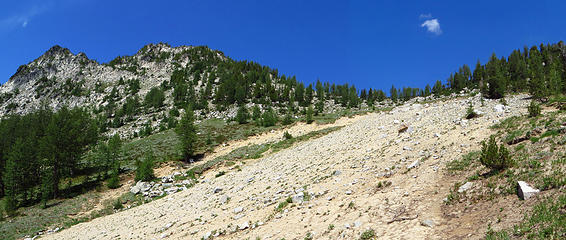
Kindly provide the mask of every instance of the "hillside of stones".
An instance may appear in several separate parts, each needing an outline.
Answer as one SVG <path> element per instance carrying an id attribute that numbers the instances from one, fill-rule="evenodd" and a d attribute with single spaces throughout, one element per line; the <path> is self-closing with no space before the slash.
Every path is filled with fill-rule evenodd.
<path id="1" fill-rule="evenodd" d="M 25 114 L 44 106 L 56 110 L 64 106 L 71 107 L 85 107 L 98 115 L 107 115 L 105 121 L 111 122 L 116 113 L 105 113 L 106 109 L 110 107 L 118 110 L 130 99 L 137 97 L 139 102 L 143 102 L 144 98 L 151 88 L 171 84 L 173 72 L 180 69 L 187 71 L 186 81 L 190 83 L 187 95 L 194 94 L 195 101 L 205 99 L 208 105 L 196 111 L 197 116 L 201 119 L 218 118 L 227 119 L 235 116 L 237 109 L 236 104 L 226 107 L 217 107 L 213 102 L 220 80 L 219 66 L 223 63 L 232 64 L 236 62 L 219 51 L 202 46 L 186 46 L 172 47 L 167 44 L 161 43 L 147 45 L 131 56 L 121 56 L 107 63 L 102 64 L 88 58 L 85 53 L 74 54 L 68 49 L 58 46 L 52 47 L 40 57 L 25 65 L 20 66 L 12 77 L 0 87 L 0 116 L 11 114 Z M 144 109 L 125 119 L 123 125 L 118 127 L 110 126 L 109 134 L 119 133 L 124 137 L 131 137 L 149 122 L 153 129 L 159 129 L 165 116 L 169 117 L 170 109 L 177 108 L 182 112 L 185 106 L 175 106 L 173 98 L 173 90 L 170 85 L 165 92 L 164 106 L 157 109 Z M 262 67 L 274 89 L 281 92 L 283 81 L 276 70 Z M 341 107 L 332 101 L 326 101 L 326 111 L 331 112 Z M 287 107 L 282 103 L 268 101 L 276 109 Z M 255 105 L 249 98 L 248 107 Z M 263 109 L 268 102 L 258 105 Z M 207 87 L 210 92 L 204 92 Z"/>
<path id="2" fill-rule="evenodd" d="M 284 239 L 369 239 L 373 236 L 382 239 L 484 239 L 488 222 L 462 222 L 454 220 L 457 212 L 447 217 L 443 210 L 447 196 L 452 188 L 453 181 L 447 181 L 447 163 L 460 159 L 464 153 L 479 150 L 481 141 L 496 132 L 489 127 L 511 116 L 524 115 L 530 101 L 526 95 L 508 96 L 506 107 L 495 100 L 480 101 L 479 95 L 430 102 L 410 102 L 386 112 L 371 113 L 353 118 L 345 123 L 344 127 L 319 138 L 296 144 L 289 148 L 254 160 L 238 162 L 237 166 L 219 166 L 204 173 L 193 186 L 178 192 L 172 191 L 164 197 L 142 205 L 125 210 L 70 227 L 57 233 L 46 235 L 41 239 Z M 126 190 L 141 194 L 154 188 L 156 184 L 130 182 Z M 469 120 L 463 118 L 470 103 L 480 116 Z M 452 233 L 445 230 L 461 228 L 461 223 L 467 226 L 466 233 Z M 183 169 L 173 169 L 168 173 L 164 173 L 159 177 L 183 174 Z M 162 187 L 172 180 L 166 177 L 158 183 Z"/>

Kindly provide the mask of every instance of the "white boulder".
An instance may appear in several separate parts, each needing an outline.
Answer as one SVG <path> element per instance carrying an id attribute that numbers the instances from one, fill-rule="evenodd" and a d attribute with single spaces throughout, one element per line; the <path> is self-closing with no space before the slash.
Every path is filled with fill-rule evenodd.
<path id="1" fill-rule="evenodd" d="M 530 198 L 540 192 L 540 190 L 530 187 L 526 182 L 522 181 L 518 181 L 518 194 L 521 199 L 526 200 Z"/>

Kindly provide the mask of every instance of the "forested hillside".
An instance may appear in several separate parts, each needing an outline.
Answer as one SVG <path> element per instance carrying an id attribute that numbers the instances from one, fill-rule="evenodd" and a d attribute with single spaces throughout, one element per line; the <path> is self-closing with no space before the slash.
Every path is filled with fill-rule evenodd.
<path id="1" fill-rule="evenodd" d="M 14 76 L 0 88 L 0 198 L 5 197 L 6 210 L 76 193 L 78 188 L 84 188 L 116 176 L 123 170 L 118 162 L 121 140 L 144 138 L 159 132 L 175 133 L 169 129 L 176 129 L 183 137 L 185 160 L 189 160 L 195 152 L 200 154 L 225 140 L 226 136 L 209 131 L 204 135 L 196 135 L 200 128 L 193 126 L 193 122 L 215 119 L 225 122 L 266 128 L 276 125 L 288 125 L 300 118 L 312 123 L 314 114 L 321 116 L 343 109 L 371 109 L 375 106 L 387 106 L 417 97 L 431 98 L 479 89 L 485 98 L 498 99 L 517 92 L 528 92 L 537 100 L 544 101 L 563 94 L 566 90 L 566 47 L 561 42 L 551 45 L 542 45 L 513 51 L 509 57 L 498 57 L 494 54 L 485 65 L 478 62 L 474 70 L 465 64 L 444 83 L 439 80 L 431 87 L 420 88 L 391 86 L 388 98 L 382 90 L 357 88 L 350 84 L 338 85 L 322 81 L 306 84 L 291 76 L 280 74 L 278 70 L 253 62 L 232 60 L 221 52 L 201 46 L 197 47 L 188 46 L 174 47 L 162 43 L 146 45 L 133 56 L 122 56 L 104 64 L 88 59 L 84 53 L 74 55 L 67 49 L 56 46 L 34 61 L 19 68 Z M 59 192 L 63 186 L 66 192 Z"/>

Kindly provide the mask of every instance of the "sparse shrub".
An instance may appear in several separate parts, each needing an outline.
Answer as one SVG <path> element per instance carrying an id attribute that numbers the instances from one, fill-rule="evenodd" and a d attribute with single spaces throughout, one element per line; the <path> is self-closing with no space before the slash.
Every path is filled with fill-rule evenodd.
<path id="1" fill-rule="evenodd" d="M 505 98 L 504 97 L 500 99 L 500 103 L 505 106 L 509 105 L 508 104 Z"/>
<path id="2" fill-rule="evenodd" d="M 287 131 L 285 131 L 283 136 L 284 136 L 285 139 L 291 139 L 294 137 Z"/>
<path id="3" fill-rule="evenodd" d="M 313 236 L 311 232 L 309 232 L 305 235 L 307 236 L 303 239 L 306 240 L 313 240 Z"/>
<path id="4" fill-rule="evenodd" d="M 293 123 L 292 115 L 289 113 L 287 114 L 286 114 L 282 121 L 282 124 L 285 125 L 289 125 Z"/>
<path id="5" fill-rule="evenodd" d="M 293 198 L 289 197 L 287 199 L 279 204 L 276 209 L 278 211 L 282 211 L 288 204 L 292 203 L 292 199 Z"/>
<path id="6" fill-rule="evenodd" d="M 135 181 L 150 181 L 154 179 L 155 177 L 153 167 L 154 160 L 154 156 L 153 153 L 149 153 L 145 156 L 143 161 L 139 161 L 139 158 L 136 162 L 137 167 L 136 172 Z"/>
<path id="7" fill-rule="evenodd" d="M 118 210 L 124 209 L 122 208 L 124 207 L 120 199 L 119 198 L 115 200 L 112 205 L 113 207 L 113 209 Z"/>
<path id="8" fill-rule="evenodd" d="M 188 173 L 186 173 L 188 178 L 192 179 L 196 179 L 196 177 L 194 169 L 191 169 L 186 172 Z"/>
<path id="9" fill-rule="evenodd" d="M 529 104 L 528 109 L 529 117 L 536 117 L 540 115 L 541 113 L 541 109 L 540 105 L 535 102 L 536 101 L 531 101 L 530 106 Z"/>
<path id="10" fill-rule="evenodd" d="M 503 144 L 498 147 L 494 136 L 492 135 L 487 143 L 484 140 L 482 143 L 482 149 L 480 157 L 480 162 L 485 166 L 493 170 L 497 171 L 505 169 L 512 166 L 513 162 L 510 156 L 509 152 Z"/>
<path id="11" fill-rule="evenodd" d="M 226 172 L 225 171 L 221 171 L 219 172 L 214 176 L 217 178 L 222 176 L 226 174 Z"/>
<path id="12" fill-rule="evenodd" d="M 375 239 L 376 237 L 375 231 L 373 229 L 369 229 L 365 231 L 360 235 L 360 240 L 366 240 Z"/>
<path id="13" fill-rule="evenodd" d="M 465 117 L 466 119 L 470 119 L 474 118 L 478 116 L 474 110 L 472 105 L 470 102 L 469 108 L 468 106 L 467 111 Z"/>

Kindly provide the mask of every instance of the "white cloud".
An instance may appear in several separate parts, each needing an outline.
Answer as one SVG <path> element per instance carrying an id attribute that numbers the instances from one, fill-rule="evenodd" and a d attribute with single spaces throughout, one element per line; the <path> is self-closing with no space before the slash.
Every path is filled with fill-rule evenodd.
<path id="1" fill-rule="evenodd" d="M 426 27 L 428 32 L 434 33 L 434 34 L 438 35 L 442 34 L 442 32 L 438 19 L 431 19 L 424 21 L 421 25 L 421 27 Z"/>
<path id="2" fill-rule="evenodd" d="M 45 5 L 35 5 L 31 7 L 28 11 L 2 19 L 0 19 L 0 29 L 12 29 L 16 27 L 23 27 L 23 28 L 27 27 L 32 18 L 48 10 L 49 8 L 50 2 L 47 2 L 43 4 Z"/>
<path id="3" fill-rule="evenodd" d="M 420 14 L 419 19 L 428 19 L 432 18 L 432 16 L 429 12 L 428 14 Z"/>

